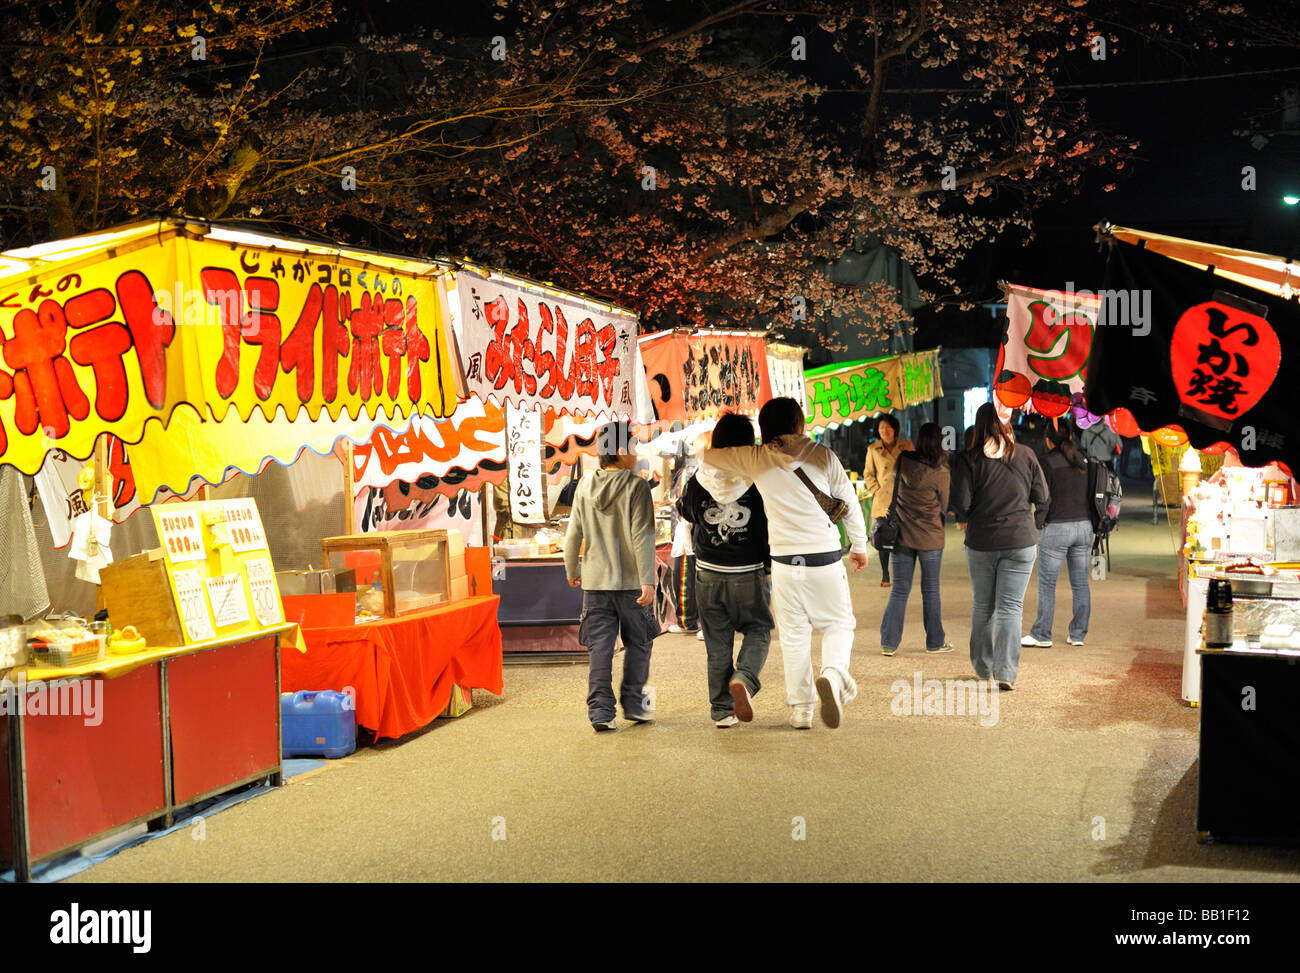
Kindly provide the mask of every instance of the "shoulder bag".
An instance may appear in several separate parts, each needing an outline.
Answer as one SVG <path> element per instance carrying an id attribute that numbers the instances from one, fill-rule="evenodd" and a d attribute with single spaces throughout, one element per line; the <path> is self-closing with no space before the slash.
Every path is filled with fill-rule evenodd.
<path id="1" fill-rule="evenodd" d="M 825 493 L 815 486 L 801 467 L 792 470 L 813 496 L 821 510 L 823 511 L 833 524 L 838 524 L 846 517 L 849 509 L 847 503 L 843 500 Z"/>
<path id="2" fill-rule="evenodd" d="M 901 470 L 902 458 L 901 454 L 895 468 L 894 492 L 886 515 L 873 520 L 869 539 L 873 547 L 878 551 L 892 551 L 899 541 L 901 529 L 897 514 L 897 505 L 901 484 L 899 477 Z"/>

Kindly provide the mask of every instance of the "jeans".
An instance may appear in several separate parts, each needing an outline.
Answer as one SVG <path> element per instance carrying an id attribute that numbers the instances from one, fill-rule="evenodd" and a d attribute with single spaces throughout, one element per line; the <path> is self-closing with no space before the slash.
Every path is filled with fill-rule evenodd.
<path id="1" fill-rule="evenodd" d="M 648 677 L 653 638 L 661 632 L 652 606 L 636 605 L 640 590 L 601 591 L 588 589 L 583 595 L 583 607 L 579 624 L 579 642 L 589 650 L 589 687 L 587 700 L 590 720 L 593 724 L 612 721 L 615 716 L 615 698 L 612 689 L 612 664 L 616 639 L 620 634 L 625 649 L 620 699 L 625 715 L 629 713 L 642 714 L 645 709 L 644 686 Z"/>
<path id="2" fill-rule="evenodd" d="M 1018 672 L 1022 623 L 1023 601 L 1035 560 L 1037 547 L 993 551 L 981 551 L 965 548 L 972 589 L 972 611 L 970 645 L 970 655 L 976 676 L 1014 683 Z"/>
<path id="3" fill-rule="evenodd" d="M 892 588 L 881 623 L 881 647 L 887 649 L 897 649 L 901 641 L 907 603 L 909 598 L 916 562 L 920 562 L 924 629 L 926 634 L 926 649 L 931 650 L 944 647 L 946 635 L 943 627 L 940 595 L 940 572 L 943 549 L 918 551 L 900 544 L 893 551 L 891 559 Z"/>
<path id="4" fill-rule="evenodd" d="M 1069 638 L 1082 641 L 1087 633 L 1090 616 L 1089 561 L 1093 532 L 1090 520 L 1047 523 L 1041 532 L 1038 550 L 1038 603 L 1037 616 L 1030 631 L 1031 636 L 1040 641 L 1050 641 L 1054 619 L 1056 587 L 1063 560 L 1067 564 L 1072 596 L 1073 614 L 1068 628 Z"/>
<path id="5" fill-rule="evenodd" d="M 733 679 L 743 683 L 751 696 L 755 696 L 761 687 L 759 676 L 768 654 L 773 623 L 770 605 L 771 585 L 763 568 L 741 573 L 716 572 L 700 566 L 696 573 L 695 596 L 704 637 L 712 719 L 718 720 L 733 714 L 733 699 L 728 688 Z M 734 636 L 738 631 L 742 636 L 741 647 L 733 663 Z"/>

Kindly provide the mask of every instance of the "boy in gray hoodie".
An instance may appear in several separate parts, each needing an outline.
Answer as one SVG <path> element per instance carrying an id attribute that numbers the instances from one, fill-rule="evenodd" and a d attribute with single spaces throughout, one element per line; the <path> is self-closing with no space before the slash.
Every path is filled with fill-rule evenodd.
<path id="1" fill-rule="evenodd" d="M 635 447 L 627 422 L 617 422 L 604 425 L 598 432 L 599 470 L 581 478 L 576 489 L 565 544 L 566 572 L 570 586 L 584 588 L 579 640 L 589 651 L 588 715 L 596 732 L 615 730 L 615 698 L 612 689 L 612 664 L 616 636 L 621 635 L 625 651 L 620 699 L 625 718 L 638 723 L 654 719 L 645 694 L 653 639 L 661 631 L 654 613 L 655 569 L 655 517 L 649 483 L 635 475 Z"/>

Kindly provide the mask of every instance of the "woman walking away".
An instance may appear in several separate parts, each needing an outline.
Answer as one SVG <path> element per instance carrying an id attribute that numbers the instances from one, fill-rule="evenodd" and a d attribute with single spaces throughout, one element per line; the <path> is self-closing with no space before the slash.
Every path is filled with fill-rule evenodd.
<path id="1" fill-rule="evenodd" d="M 717 728 L 725 729 L 753 719 L 752 699 L 761 687 L 759 676 L 768 654 L 773 627 L 767 521 L 762 499 L 751 479 L 702 465 L 686 484 L 676 509 L 692 526 L 692 539 L 697 559 L 695 600 L 706 649 L 711 715 Z M 729 412 L 721 417 L 712 431 L 711 448 L 754 445 L 755 434 L 750 418 Z M 733 659 L 735 633 L 743 635 L 739 655 Z"/>
<path id="2" fill-rule="evenodd" d="M 952 651 L 945 638 L 940 599 L 940 571 L 945 540 L 944 513 L 948 508 L 950 477 L 947 454 L 942 445 L 943 432 L 936 423 L 926 423 L 920 429 L 915 450 L 902 453 L 897 461 L 894 485 L 900 537 L 891 554 L 892 588 L 881 624 L 881 643 L 884 656 L 893 656 L 900 645 L 906 609 L 916 564 L 920 562 L 923 617 L 927 653 L 940 653 Z"/>
<path id="3" fill-rule="evenodd" d="M 990 402 L 978 409 L 972 448 L 959 455 L 953 469 L 951 506 L 960 525 L 966 528 L 966 554 L 972 590 L 970 657 L 977 677 L 995 679 L 1001 691 L 1013 690 L 1019 666 L 1023 600 L 1035 559 L 1038 539 L 1032 506 L 1045 507 L 1051 497 L 1041 468 L 1031 448 L 1016 444 Z"/>
<path id="4" fill-rule="evenodd" d="M 872 496 L 871 519 L 887 516 L 892 501 L 895 478 L 895 469 L 898 458 L 902 453 L 913 448 L 912 442 L 897 437 L 901 425 L 893 415 L 885 414 L 879 417 L 876 424 L 878 440 L 868 447 L 863 475 L 864 483 Z M 890 587 L 890 552 L 882 549 L 879 553 L 882 570 L 881 587 Z"/>
<path id="5" fill-rule="evenodd" d="M 1068 644 L 1081 647 L 1089 626 L 1090 608 L 1088 561 L 1094 534 L 1088 510 L 1089 501 L 1087 463 L 1076 447 L 1068 420 L 1060 420 L 1058 426 L 1049 427 L 1047 434 L 1048 454 L 1044 469 L 1051 496 L 1050 506 L 1046 508 L 1038 546 L 1038 604 L 1036 620 L 1021 644 L 1026 647 L 1051 647 L 1056 588 L 1063 560 L 1067 565 L 1072 595 L 1073 614 L 1068 629 Z M 1040 517 L 1044 516 L 1044 508 L 1039 507 Z"/>

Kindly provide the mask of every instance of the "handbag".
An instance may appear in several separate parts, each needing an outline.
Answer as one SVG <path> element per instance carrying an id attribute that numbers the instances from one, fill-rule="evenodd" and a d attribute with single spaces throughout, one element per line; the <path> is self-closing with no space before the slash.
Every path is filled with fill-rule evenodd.
<path id="1" fill-rule="evenodd" d="M 897 546 L 901 535 L 901 527 L 897 514 L 897 506 L 899 491 L 898 473 L 901 469 L 902 458 L 900 457 L 895 473 L 895 484 L 890 506 L 885 516 L 873 519 L 869 540 L 873 547 L 880 552 L 891 551 Z"/>
<path id="2" fill-rule="evenodd" d="M 845 519 L 849 510 L 848 504 L 840 498 L 828 495 L 815 486 L 805 472 L 801 468 L 797 468 L 793 471 L 814 497 L 818 505 L 834 525 Z"/>

